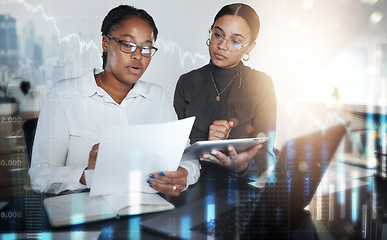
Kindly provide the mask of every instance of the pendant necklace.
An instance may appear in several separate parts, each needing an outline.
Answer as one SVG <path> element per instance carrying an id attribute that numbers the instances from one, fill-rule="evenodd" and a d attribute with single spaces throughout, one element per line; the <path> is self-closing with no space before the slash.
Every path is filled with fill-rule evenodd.
<path id="1" fill-rule="evenodd" d="M 216 101 L 219 102 L 220 100 L 220 95 L 227 89 L 240 73 L 239 71 L 234 77 L 222 91 L 220 93 L 219 91 L 216 84 L 213 76 L 212 71 L 210 71 L 210 75 L 216 91 L 217 92 Z"/>
<path id="2" fill-rule="evenodd" d="M 119 104 L 123 101 L 121 100 L 120 100 L 112 96 L 105 87 L 100 77 L 101 73 L 99 75 L 98 73 L 99 81 L 100 82 L 102 87 L 106 92 L 106 94 L 107 92 L 109 96 L 113 99 Z"/>

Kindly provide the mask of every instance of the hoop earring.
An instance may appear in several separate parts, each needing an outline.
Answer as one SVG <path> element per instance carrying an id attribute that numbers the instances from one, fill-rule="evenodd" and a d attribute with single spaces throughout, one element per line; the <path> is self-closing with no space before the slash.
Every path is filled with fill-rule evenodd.
<path id="1" fill-rule="evenodd" d="M 206 45 L 209 46 L 210 39 L 208 38 L 206 41 Z"/>
<path id="2" fill-rule="evenodd" d="M 242 59 L 245 61 L 247 61 L 251 58 L 250 57 L 249 53 L 248 53 L 244 55 Z M 247 60 L 246 58 L 247 55 Z"/>

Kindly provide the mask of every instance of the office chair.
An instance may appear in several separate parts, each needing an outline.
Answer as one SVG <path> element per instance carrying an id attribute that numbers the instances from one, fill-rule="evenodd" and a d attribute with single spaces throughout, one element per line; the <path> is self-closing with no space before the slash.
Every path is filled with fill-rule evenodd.
<path id="1" fill-rule="evenodd" d="M 22 130 L 23 132 L 26 150 L 29 166 L 31 166 L 32 149 L 34 141 L 35 133 L 37 125 L 38 119 L 39 118 L 32 118 L 34 119 L 29 119 L 24 122 L 22 126 Z"/>

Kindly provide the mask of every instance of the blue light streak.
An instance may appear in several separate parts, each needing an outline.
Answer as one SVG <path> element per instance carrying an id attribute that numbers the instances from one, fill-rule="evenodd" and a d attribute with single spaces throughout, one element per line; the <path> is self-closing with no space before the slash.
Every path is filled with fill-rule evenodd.
<path id="1" fill-rule="evenodd" d="M 1 236 L 1 240 L 10 240 L 17 239 L 17 235 L 14 233 L 11 233 L 7 234 L 2 234 Z"/>
<path id="2" fill-rule="evenodd" d="M 181 218 L 181 227 L 180 231 L 182 232 L 182 237 L 185 239 L 189 239 L 191 238 L 190 234 L 190 230 L 189 229 L 191 225 L 191 217 L 189 216 L 185 216 Z"/>
<path id="3" fill-rule="evenodd" d="M 135 217 L 132 217 L 129 221 L 129 239 L 141 239 L 140 219 L 140 217 L 139 216 Z"/>
<path id="4" fill-rule="evenodd" d="M 352 211 L 352 221 L 353 223 L 357 222 L 357 221 L 359 217 L 359 211 L 358 213 L 359 205 L 359 188 L 356 188 L 352 189 L 352 199 L 351 203 Z"/>

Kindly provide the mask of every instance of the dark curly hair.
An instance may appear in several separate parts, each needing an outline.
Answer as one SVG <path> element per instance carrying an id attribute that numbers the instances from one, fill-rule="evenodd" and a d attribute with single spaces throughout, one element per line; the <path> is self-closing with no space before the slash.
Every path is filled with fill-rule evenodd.
<path id="1" fill-rule="evenodd" d="M 117 25 L 118 25 L 123 21 L 128 19 L 132 17 L 138 17 L 148 22 L 152 28 L 155 40 L 156 41 L 158 33 L 158 30 L 155 23 L 153 19 L 146 11 L 142 9 L 138 9 L 132 6 L 125 5 L 121 5 L 113 9 L 112 8 L 104 19 L 102 23 L 101 29 L 102 35 L 112 34 L 111 33 Z M 103 64 L 102 68 L 105 69 L 106 64 L 107 60 L 107 53 L 103 51 L 102 59 L 103 57 Z"/>
<path id="2" fill-rule="evenodd" d="M 251 42 L 253 42 L 257 39 L 260 27 L 260 21 L 258 16 L 254 9 L 248 5 L 241 3 L 233 3 L 235 4 L 230 4 L 223 7 L 217 14 L 214 19 L 213 25 L 215 24 L 216 20 L 225 15 L 230 15 L 239 16 L 246 20 L 247 23 L 250 29 L 251 39 L 250 43 Z"/>

